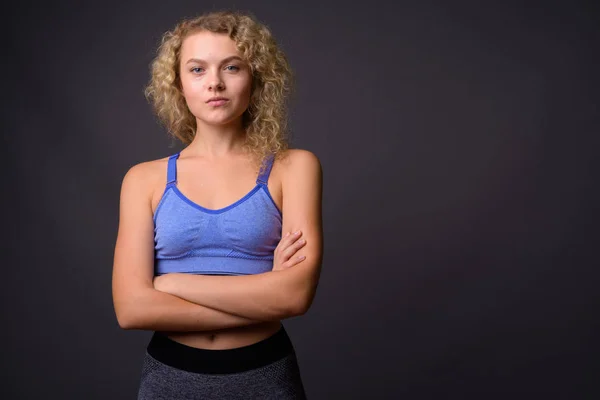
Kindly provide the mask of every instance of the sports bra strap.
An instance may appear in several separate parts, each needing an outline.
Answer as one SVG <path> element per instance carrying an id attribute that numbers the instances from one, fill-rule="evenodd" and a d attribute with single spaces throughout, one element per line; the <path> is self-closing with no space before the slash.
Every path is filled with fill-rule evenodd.
<path id="1" fill-rule="evenodd" d="M 272 154 L 268 156 L 263 164 L 264 168 L 260 174 L 257 179 L 257 184 L 260 183 L 264 185 L 267 185 L 268 180 L 273 164 L 274 158 L 274 154 Z"/>
<path id="2" fill-rule="evenodd" d="M 179 156 L 179 152 L 169 157 L 168 163 L 167 174 L 167 186 L 175 184 L 177 177 L 177 169 L 176 160 Z"/>

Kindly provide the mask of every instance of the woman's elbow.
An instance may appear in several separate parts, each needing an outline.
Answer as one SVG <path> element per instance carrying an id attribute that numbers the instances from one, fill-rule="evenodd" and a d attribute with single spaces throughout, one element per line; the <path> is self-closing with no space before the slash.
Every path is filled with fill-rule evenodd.
<path id="1" fill-rule="evenodd" d="M 292 292 L 294 294 L 291 298 L 292 302 L 290 306 L 290 310 L 293 315 L 298 316 L 307 313 L 313 302 L 316 292 L 320 275 L 321 265 L 320 263 L 307 264 L 305 265 L 300 265 L 291 268 L 299 268 L 293 272 L 299 274 L 294 277 L 294 282 Z"/>
<path id="2" fill-rule="evenodd" d="M 135 316 L 135 312 L 132 310 L 130 306 L 115 304 L 115 311 L 116 317 L 118 324 L 121 329 L 128 330 L 137 329 L 137 325 Z"/>
<path id="3" fill-rule="evenodd" d="M 130 293 L 123 298 L 114 299 L 114 307 L 117 321 L 120 328 L 125 330 L 144 329 L 145 324 L 143 320 L 147 319 L 148 308 L 144 306 L 145 302 L 143 298 L 144 293 L 137 292 L 135 296 Z"/>
<path id="4" fill-rule="evenodd" d="M 288 313 L 290 318 L 291 317 L 297 317 L 305 314 L 308 310 L 308 308 L 304 302 L 299 301 L 294 304 L 293 304 Z"/>
<path id="5" fill-rule="evenodd" d="M 316 292 L 317 284 L 310 281 L 304 283 L 297 293 L 293 298 L 294 299 L 290 307 L 290 311 L 293 316 L 300 316 L 306 314 L 310 308 L 313 302 Z"/>

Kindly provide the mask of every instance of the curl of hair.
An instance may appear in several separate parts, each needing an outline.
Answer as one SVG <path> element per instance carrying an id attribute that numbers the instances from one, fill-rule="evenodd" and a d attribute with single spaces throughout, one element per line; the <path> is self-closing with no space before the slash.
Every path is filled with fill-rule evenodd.
<path id="1" fill-rule="evenodd" d="M 255 161 L 260 163 L 270 154 L 278 155 L 288 148 L 287 129 L 287 98 L 292 86 L 292 72 L 286 57 L 277 45 L 268 28 L 256 20 L 252 15 L 231 11 L 210 12 L 191 19 L 184 19 L 171 30 L 164 33 L 155 58 L 151 65 L 151 78 L 145 90 L 146 97 L 152 104 L 155 112 L 170 134 L 187 145 L 191 143 L 196 133 L 196 119 L 189 109 L 182 92 L 179 71 L 182 43 L 186 37 L 199 31 L 207 31 L 226 34 L 236 43 L 236 47 L 251 69 L 253 82 L 250 103 L 242 118 L 244 128 L 246 133 L 245 150 L 252 154 Z"/>

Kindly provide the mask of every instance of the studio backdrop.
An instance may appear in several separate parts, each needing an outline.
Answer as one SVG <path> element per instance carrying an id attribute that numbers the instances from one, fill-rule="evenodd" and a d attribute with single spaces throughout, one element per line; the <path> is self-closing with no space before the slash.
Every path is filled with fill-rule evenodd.
<path id="1" fill-rule="evenodd" d="M 143 94 L 160 36 L 180 19 L 212 10 L 233 9 L 250 12 L 269 27 L 295 70 L 295 90 L 290 102 L 291 147 L 307 149 L 319 157 L 323 170 L 324 260 L 317 294 L 308 314 L 283 321 L 296 350 L 309 399 L 531 399 L 597 399 L 598 280 L 598 195 L 600 11 L 595 1 L 544 2 L 464 1 L 277 2 L 241 0 L 208 3 L 188 1 L 58 2 L 13 3 L 4 15 L 3 86 L 3 183 L 2 378 L 1 399 L 135 399 L 144 350 L 152 332 L 119 329 L 111 298 L 112 261 L 118 223 L 120 185 L 126 171 L 136 163 L 166 157 L 181 149 L 155 118 Z"/>

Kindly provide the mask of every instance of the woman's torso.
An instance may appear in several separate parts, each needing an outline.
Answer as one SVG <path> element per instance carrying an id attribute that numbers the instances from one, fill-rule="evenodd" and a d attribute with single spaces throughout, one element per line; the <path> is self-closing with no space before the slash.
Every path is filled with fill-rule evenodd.
<path id="1" fill-rule="evenodd" d="M 212 163 L 195 161 L 189 162 L 182 153 L 177 162 L 177 187 L 189 200 L 208 209 L 217 210 L 235 203 L 247 194 L 255 187 L 258 170 L 254 169 L 248 161 L 242 158 L 236 160 L 219 163 Z M 246 326 L 209 331 L 187 332 L 163 332 L 172 339 L 180 343 L 193 347 L 207 349 L 227 349 L 249 345 L 265 339 L 275 333 L 281 326 L 281 321 L 268 321 Z M 155 161 L 155 176 L 152 180 L 151 197 L 152 212 L 155 213 L 165 191 L 165 184 L 167 180 L 167 166 L 168 158 Z M 276 161 L 274 163 L 267 180 L 267 188 L 278 211 L 282 209 L 282 186 Z"/>

